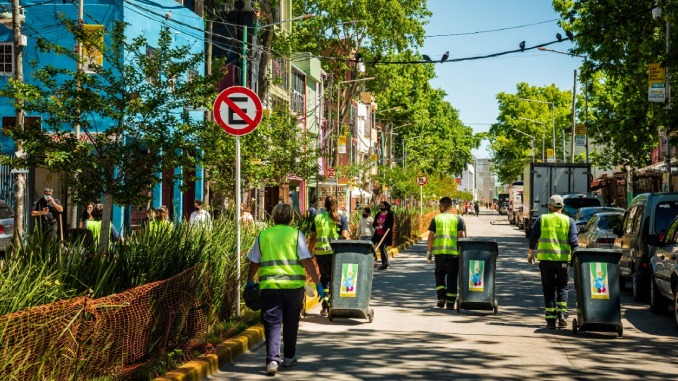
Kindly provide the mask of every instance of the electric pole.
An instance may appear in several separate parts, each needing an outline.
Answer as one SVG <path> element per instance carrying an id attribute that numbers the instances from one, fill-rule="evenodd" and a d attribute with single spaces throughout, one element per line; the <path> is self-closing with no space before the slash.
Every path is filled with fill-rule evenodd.
<path id="1" fill-rule="evenodd" d="M 77 228 L 78 222 L 77 205 L 74 200 L 74 189 L 71 189 L 69 193 L 69 201 L 68 205 L 70 225 L 71 228 Z M 79 39 L 77 42 L 77 75 L 79 76 L 83 71 L 83 44 Z M 79 30 L 82 32 L 84 28 L 84 19 L 83 21 L 84 7 L 83 0 L 79 0 L 78 11 L 78 20 L 77 25 Z M 80 126 L 77 122 L 74 126 L 74 131 L 75 137 L 78 142 L 80 141 Z M 78 77 L 77 82 L 77 90 L 80 91 L 80 80 Z M 77 178 L 78 174 L 76 173 L 73 175 Z M 75 111 L 80 114 L 79 110 Z"/>
<path id="2" fill-rule="evenodd" d="M 24 224 L 24 199 L 26 180 L 26 172 L 22 170 L 15 172 L 15 179 L 14 190 L 15 194 L 14 217 L 14 247 L 21 247 L 23 242 Z M 15 76 L 14 80 L 18 83 L 23 83 L 22 50 L 21 37 L 22 39 L 22 33 L 20 13 L 20 5 L 19 0 L 12 0 L 12 11 L 13 31 L 14 47 L 15 71 Z M 15 129 L 23 128 L 24 120 L 24 112 L 20 105 L 16 108 L 15 123 Z M 24 154 L 20 142 L 16 142 L 16 156 L 21 158 Z"/>

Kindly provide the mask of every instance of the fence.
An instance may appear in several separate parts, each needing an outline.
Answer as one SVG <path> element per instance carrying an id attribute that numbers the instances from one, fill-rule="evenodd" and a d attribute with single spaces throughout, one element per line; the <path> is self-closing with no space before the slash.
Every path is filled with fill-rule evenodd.
<path id="1" fill-rule="evenodd" d="M 208 284 L 209 274 L 205 265 L 196 265 L 171 278 L 134 288 L 116 295 L 95 299 L 79 297 L 28 309 L 0 317 L 0 380 L 74 380 L 98 378 L 122 379 L 131 377 L 141 368 L 158 359 L 170 349 L 180 349 L 187 353 L 204 345 L 207 333 L 210 295 Z"/>

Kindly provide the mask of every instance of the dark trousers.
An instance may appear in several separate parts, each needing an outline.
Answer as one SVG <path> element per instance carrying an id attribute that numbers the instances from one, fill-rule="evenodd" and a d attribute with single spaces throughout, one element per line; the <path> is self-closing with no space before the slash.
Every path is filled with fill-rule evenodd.
<path id="1" fill-rule="evenodd" d="M 568 271 L 568 261 L 540 261 L 539 266 L 541 272 L 541 276 L 545 305 L 545 314 L 546 320 L 554 320 L 557 318 L 562 318 L 566 319 L 569 316 L 567 310 L 568 290 L 568 282 L 569 278 Z"/>
<path id="2" fill-rule="evenodd" d="M 332 268 L 333 254 L 327 254 L 325 255 L 316 255 L 316 262 L 318 265 L 320 273 L 320 279 L 325 295 L 322 304 L 323 309 L 328 308 L 328 304 L 330 296 L 330 286 L 332 275 Z"/>
<path id="3" fill-rule="evenodd" d="M 284 348 L 284 358 L 291 358 L 295 356 L 298 329 L 301 311 L 302 311 L 304 290 L 302 287 L 297 289 L 282 289 L 278 290 L 268 289 L 262 290 L 260 294 L 262 303 L 261 314 L 261 321 L 264 327 L 266 343 L 266 363 L 273 361 L 281 362 L 280 354 L 281 338 L 281 323 Z"/>
<path id="4" fill-rule="evenodd" d="M 386 248 L 389 244 L 385 240 L 379 248 L 380 256 L 381 256 L 382 266 L 388 265 L 389 264 L 389 260 Z M 380 244 L 378 243 L 382 241 L 383 235 L 375 235 L 373 239 L 373 241 L 374 245 Z"/>
<path id="5" fill-rule="evenodd" d="M 448 301 L 453 301 L 457 299 L 457 282 L 459 270 L 459 260 L 457 255 L 443 254 L 434 254 L 435 264 L 435 275 L 437 295 L 438 300 L 445 299 Z M 446 275 L 447 277 L 447 284 L 446 281 Z"/>

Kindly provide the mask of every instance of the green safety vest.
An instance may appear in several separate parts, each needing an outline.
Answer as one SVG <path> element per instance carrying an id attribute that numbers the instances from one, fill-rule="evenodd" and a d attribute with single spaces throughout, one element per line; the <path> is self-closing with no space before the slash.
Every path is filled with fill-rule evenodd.
<path id="1" fill-rule="evenodd" d="M 259 246 L 261 253 L 261 260 L 258 272 L 260 285 L 260 289 L 297 289 L 305 286 L 306 280 L 305 272 L 297 253 L 297 246 L 299 231 L 286 225 L 276 225 L 260 233 L 259 238 Z"/>
<path id="2" fill-rule="evenodd" d="M 91 231 L 92 231 L 93 235 L 94 245 L 98 245 L 100 238 L 102 222 L 101 220 L 88 220 L 86 223 L 86 228 Z M 110 223 L 109 226 L 109 236 L 110 238 L 111 227 Z"/>
<path id="3" fill-rule="evenodd" d="M 167 231 L 171 232 L 173 231 L 173 227 L 172 223 L 168 220 L 160 220 L 154 221 L 156 220 L 149 222 L 149 230 L 152 234 L 159 233 L 163 233 Z"/>
<path id="4" fill-rule="evenodd" d="M 458 235 L 458 217 L 450 213 L 437 214 L 434 219 L 436 228 L 431 254 L 435 255 L 439 254 L 458 255 L 457 243 Z"/>
<path id="5" fill-rule="evenodd" d="M 538 242 L 537 253 L 537 258 L 541 261 L 571 261 L 571 248 L 569 244 L 568 238 L 570 227 L 570 218 L 560 213 L 549 213 L 541 216 L 541 235 Z"/>
<path id="6" fill-rule="evenodd" d="M 330 241 L 338 239 L 339 237 L 337 230 L 336 224 L 327 212 L 326 212 L 315 217 L 316 237 L 315 255 L 324 255 L 333 254 L 333 251 L 330 245 Z"/>

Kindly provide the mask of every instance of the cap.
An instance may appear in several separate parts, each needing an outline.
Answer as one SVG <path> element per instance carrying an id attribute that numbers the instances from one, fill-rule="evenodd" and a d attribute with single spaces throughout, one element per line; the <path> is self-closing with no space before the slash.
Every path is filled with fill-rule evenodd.
<path id="1" fill-rule="evenodd" d="M 562 196 L 558 195 L 554 195 L 550 197 L 549 201 L 549 205 L 554 207 L 559 209 L 564 207 L 564 202 Z"/>

